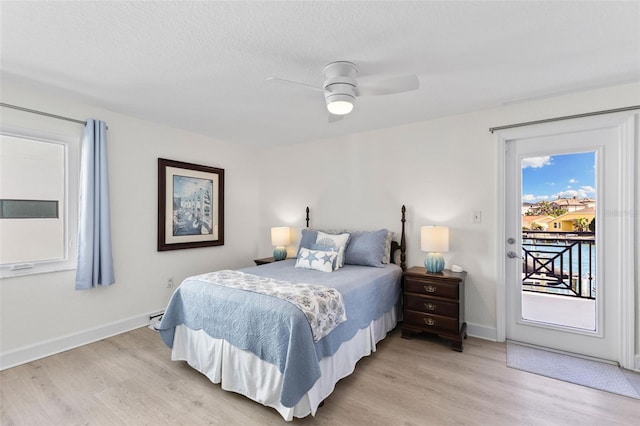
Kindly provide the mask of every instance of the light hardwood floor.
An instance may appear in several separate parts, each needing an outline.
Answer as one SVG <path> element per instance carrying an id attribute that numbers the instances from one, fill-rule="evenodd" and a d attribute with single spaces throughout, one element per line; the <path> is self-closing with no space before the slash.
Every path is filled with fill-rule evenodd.
<path id="1" fill-rule="evenodd" d="M 409 340 L 401 339 L 399 330 L 394 330 L 378 347 L 377 352 L 358 363 L 355 373 L 341 381 L 314 418 L 295 419 L 293 424 L 314 425 L 623 425 L 637 424 L 640 414 L 640 401 L 508 368 L 505 361 L 505 345 L 472 338 L 465 340 L 463 353 L 453 352 L 437 338 L 420 337 Z M 224 391 L 184 363 L 170 361 L 170 351 L 163 343 L 158 334 L 144 327 L 118 336 L 0 372 L 1 425 L 157 425 L 172 424 L 195 425 L 279 425 L 286 424 L 276 412 L 236 394 Z"/>

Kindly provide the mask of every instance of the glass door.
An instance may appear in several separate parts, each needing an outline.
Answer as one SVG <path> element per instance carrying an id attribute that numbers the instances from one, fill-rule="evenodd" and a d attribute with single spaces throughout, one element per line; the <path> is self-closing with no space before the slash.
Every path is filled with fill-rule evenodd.
<path id="1" fill-rule="evenodd" d="M 584 131 L 566 131 L 535 137 L 518 138 L 506 141 L 505 170 L 505 234 L 507 238 L 505 271 L 506 301 L 506 339 L 608 360 L 617 360 L 619 352 L 619 318 L 617 306 L 620 302 L 619 231 L 619 217 L 604 213 L 618 207 L 620 195 L 616 185 L 619 180 L 619 137 L 612 127 Z"/>

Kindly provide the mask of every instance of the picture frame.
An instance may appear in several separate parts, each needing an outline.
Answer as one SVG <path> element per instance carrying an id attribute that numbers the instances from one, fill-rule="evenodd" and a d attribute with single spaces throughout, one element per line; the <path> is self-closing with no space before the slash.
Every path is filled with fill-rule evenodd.
<path id="1" fill-rule="evenodd" d="M 158 158 L 158 231 L 157 250 L 162 251 L 224 245 L 224 169 L 166 159 Z"/>

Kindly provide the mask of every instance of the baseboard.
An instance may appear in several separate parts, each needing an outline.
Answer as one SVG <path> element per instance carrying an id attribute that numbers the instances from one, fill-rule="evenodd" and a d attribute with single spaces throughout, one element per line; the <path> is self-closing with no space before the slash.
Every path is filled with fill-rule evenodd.
<path id="1" fill-rule="evenodd" d="M 484 325 L 477 324 L 471 323 L 467 323 L 467 334 L 470 336 L 487 340 L 493 341 L 497 341 L 497 330 L 495 327 L 491 327 Z"/>
<path id="2" fill-rule="evenodd" d="M 115 322 L 74 334 L 65 336 L 6 352 L 0 354 L 0 370 L 10 368 L 81 346 L 148 325 L 150 316 L 158 315 L 159 310 L 146 314 Z M 496 328 L 467 322 L 467 332 L 470 336 L 496 342 L 497 336 Z M 636 365 L 640 367 L 640 359 L 636 358 Z"/>
<path id="3" fill-rule="evenodd" d="M 6 369 L 33 361 L 75 348 L 148 325 L 150 316 L 154 315 L 157 311 L 154 312 L 118 321 L 76 333 L 45 341 L 6 352 L 0 353 L 0 370 Z"/>

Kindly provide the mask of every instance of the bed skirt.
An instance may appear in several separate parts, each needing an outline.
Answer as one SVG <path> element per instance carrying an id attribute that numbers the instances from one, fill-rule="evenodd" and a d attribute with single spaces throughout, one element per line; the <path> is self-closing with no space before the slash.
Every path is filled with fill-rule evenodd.
<path id="1" fill-rule="evenodd" d="M 397 312 L 395 307 L 373 322 L 368 327 L 359 330 L 352 339 L 342 344 L 333 356 L 321 359 L 320 364 L 321 376 L 311 388 L 294 407 L 285 407 L 279 402 L 282 384 L 282 375 L 275 365 L 265 362 L 251 352 L 239 349 L 222 339 L 211 338 L 202 330 L 193 330 L 183 325 L 176 326 L 171 359 L 175 361 L 186 361 L 191 367 L 205 375 L 212 383 L 221 384 L 222 389 L 241 394 L 259 403 L 276 409 L 285 420 L 290 421 L 295 417 L 303 418 L 310 414 L 314 416 L 320 403 L 333 392 L 336 383 L 353 372 L 357 361 L 375 351 L 376 345 L 397 324 Z"/>

